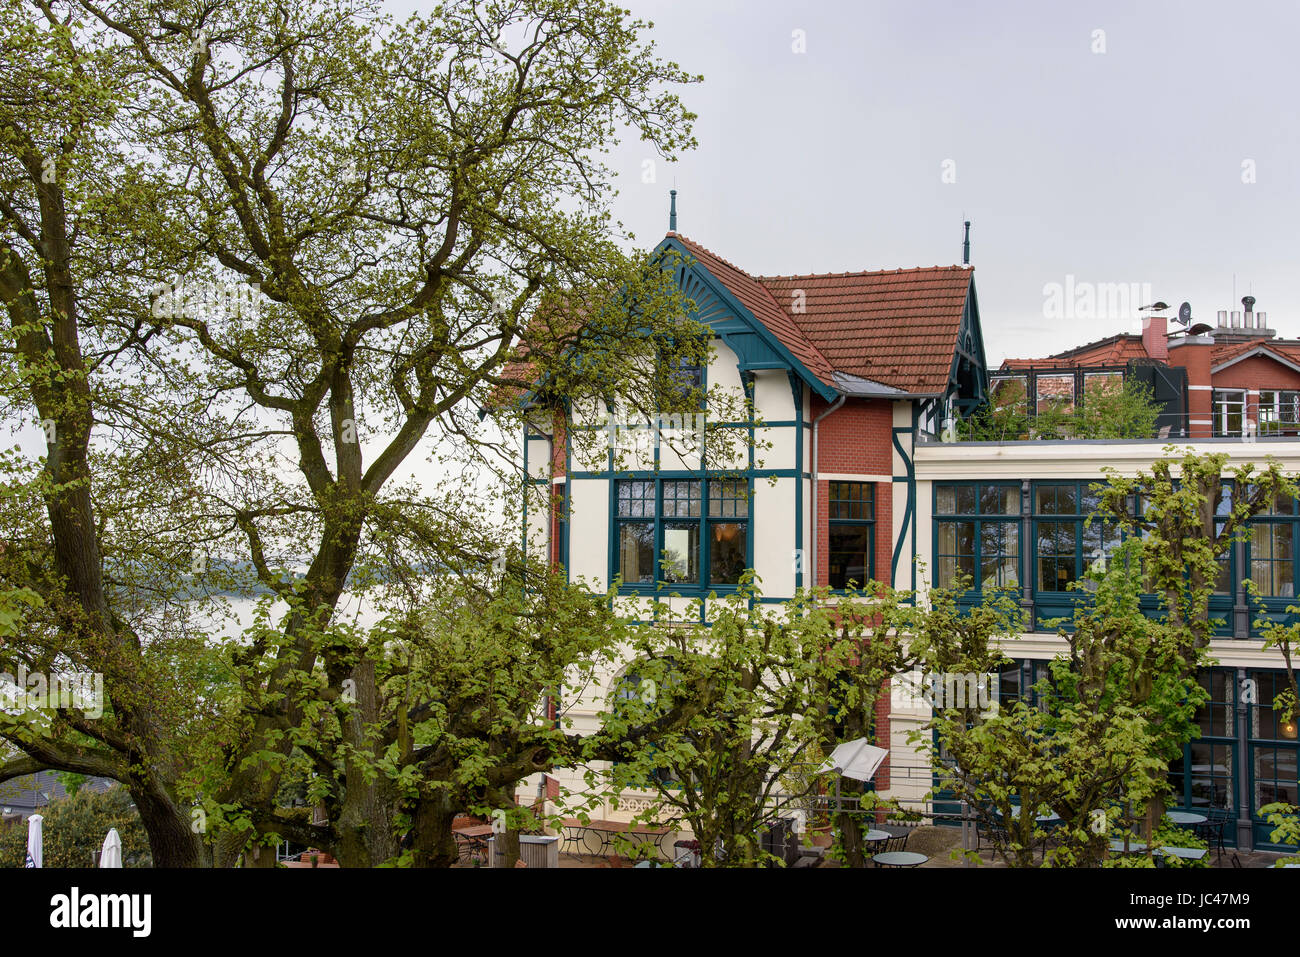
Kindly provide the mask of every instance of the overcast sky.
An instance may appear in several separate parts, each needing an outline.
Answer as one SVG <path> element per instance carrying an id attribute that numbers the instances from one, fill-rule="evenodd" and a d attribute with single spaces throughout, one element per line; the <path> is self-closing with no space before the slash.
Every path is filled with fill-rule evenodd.
<path id="1" fill-rule="evenodd" d="M 1281 336 L 1300 336 L 1300 156 L 1297 120 L 1299 3 L 1103 3 L 735 0 L 622 0 L 637 16 L 655 21 L 653 35 L 663 55 L 706 79 L 683 94 L 697 114 L 699 148 L 643 184 L 644 145 L 632 142 L 613 155 L 621 177 L 616 213 L 647 247 L 667 230 L 668 189 L 677 178 L 680 230 L 750 272 L 761 274 L 840 271 L 960 263 L 962 219 L 972 220 L 972 256 L 989 361 L 1044 354 L 1137 326 L 1131 318 L 1046 318 L 1044 286 L 1050 283 L 1147 283 L 1156 299 L 1191 302 L 1196 319 L 1213 322 L 1217 309 L 1240 309 L 1240 297 L 1251 291 Z M 806 52 L 794 53 L 796 29 L 804 32 Z M 428 5 L 402 0 L 393 13 Z"/>

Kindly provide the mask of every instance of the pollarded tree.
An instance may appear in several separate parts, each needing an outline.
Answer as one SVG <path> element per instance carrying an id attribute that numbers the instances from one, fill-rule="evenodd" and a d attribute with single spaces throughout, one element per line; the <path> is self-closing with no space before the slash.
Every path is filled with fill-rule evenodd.
<path id="1" fill-rule="evenodd" d="M 1177 675 L 1169 676 L 1168 657 L 1177 651 L 1166 625 L 1147 619 L 1140 610 L 1140 583 L 1127 566 L 1137 543 L 1130 542 L 1120 548 L 1106 572 L 1089 571 L 1090 601 L 1076 609 L 1067 652 L 1049 663 L 1050 677 L 1011 702 L 951 701 L 940 695 L 926 732 L 935 732 L 934 767 L 949 800 L 965 802 L 992 843 L 994 852 L 1014 866 L 1031 867 L 1048 832 L 1036 817 L 1053 811 L 1060 820 L 1053 828 L 1056 846 L 1045 858 L 1057 866 L 1096 866 L 1108 855 L 1110 831 L 1125 808 L 1156 793 L 1153 776 L 1169 762 L 1152 714 L 1158 701 L 1167 705 L 1161 716 L 1178 715 L 1185 729 L 1199 700 Z M 1014 632 L 1019 615 L 1005 594 L 990 596 L 969 616 L 958 616 L 953 592 L 931 592 L 931 620 L 917 645 L 927 666 L 940 677 L 971 675 L 977 683 L 993 683 L 1006 659 L 993 641 Z"/>
<path id="2" fill-rule="evenodd" d="M 593 742 L 601 745 L 600 758 L 613 751 L 616 758 L 602 782 L 595 770 L 588 771 L 589 785 L 616 800 L 625 789 L 652 790 L 658 803 L 636 817 L 641 820 L 670 825 L 685 820 L 701 844 L 703 866 L 751 867 L 764 862 L 759 834 L 774 818 L 794 815 L 825 778 L 816 771 L 824 746 L 841 743 L 833 735 L 866 729 L 888 669 L 877 658 L 863 657 L 863 645 L 875 629 L 895 642 L 900 618 L 907 614 L 897 594 L 883 588 L 852 610 L 832 606 L 805 592 L 782 604 L 762 604 L 749 577 L 736 593 L 707 601 L 708 624 L 702 624 L 698 599 L 683 614 L 657 602 L 656 624 L 639 626 L 627 651 L 633 686 L 613 701 Z M 803 781 L 803 793 L 785 790 L 795 780 Z M 658 720 L 659 730 L 645 733 Z"/>
<path id="3" fill-rule="evenodd" d="M 175 731 L 187 701 L 209 701 L 188 679 L 172 694 L 162 677 L 191 668 L 192 648 L 172 663 L 144 666 L 157 637 L 122 606 L 146 591 L 174 599 L 180 582 L 264 588 L 291 607 L 287 617 L 240 648 L 236 664 L 262 676 L 259 689 L 244 685 L 247 722 L 224 741 L 222 792 L 205 796 L 243 822 L 265 821 L 277 807 L 278 766 L 294 749 L 284 730 L 335 706 L 351 681 L 360 705 L 378 714 L 381 695 L 351 646 L 323 640 L 346 590 L 369 591 L 373 601 L 419 605 L 403 587 L 434 555 L 460 560 L 466 489 L 399 481 L 420 441 L 448 439 L 459 452 L 441 463 L 458 475 L 464 459 L 502 450 L 477 411 L 500 404 L 500 390 L 546 379 L 573 396 L 633 395 L 645 409 L 671 408 L 676 359 L 700 357 L 702 345 L 663 266 L 624 253 L 609 211 L 609 173 L 599 158 L 623 124 L 664 156 L 690 144 L 691 117 L 668 87 L 692 79 L 642 41 L 645 26 L 599 0 L 449 3 L 402 24 L 324 0 L 299 4 L 64 0 L 6 1 L 4 54 L 22 83 L 6 88 L 0 293 L 10 317 L 5 398 L 24 420 L 49 422 L 45 479 L 19 472 L 25 494 L 45 503 L 47 522 L 22 512 L 11 575 L 42 581 L 51 618 L 33 654 L 76 654 L 103 670 L 112 709 L 101 726 L 57 725 L 57 734 L 22 761 L 117 777 L 131 785 L 160 865 L 193 865 L 202 854 L 181 789 L 187 754 Z M 373 844 L 364 820 L 379 797 L 361 774 L 340 795 L 341 862 L 371 865 L 391 857 L 388 834 Z M 224 830 L 217 862 L 230 863 L 261 825 Z M 326 684 L 308 709 L 292 691 L 313 683 L 320 668 Z M 368 746 L 360 722 L 342 723 L 356 752 Z M 239 295 L 195 295 L 222 283 Z"/>
<path id="4" fill-rule="evenodd" d="M 1116 523 L 1123 532 L 1135 534 L 1140 542 L 1139 556 L 1145 590 L 1155 594 L 1176 650 L 1166 663 L 1166 678 L 1190 687 L 1199 669 L 1211 663 L 1208 651 L 1215 627 L 1209 601 L 1223 580 L 1231 546 L 1249 533 L 1251 518 L 1270 508 L 1279 498 L 1294 499 L 1298 493 L 1296 484 L 1271 458 L 1262 469 L 1248 463 L 1226 472 L 1227 454 L 1199 454 L 1189 447 L 1178 457 L 1171 454 L 1154 462 L 1150 472 L 1126 478 L 1107 468 L 1108 483 L 1101 488 L 1100 516 Z M 1144 830 L 1149 840 L 1164 813 L 1163 797 L 1153 795 L 1148 801 Z M 1166 744 L 1183 744 L 1186 728 L 1176 723 L 1167 729 Z M 1156 773 L 1161 783 L 1167 776 L 1167 768 Z"/>
<path id="5" fill-rule="evenodd" d="M 996 809 L 989 821 L 1019 863 L 1032 863 L 1031 844 L 1043 836 L 1026 813 L 1010 825 L 1013 799 L 1037 810 L 1053 810 L 1063 819 L 1052 861 L 1061 865 L 1093 865 L 1105 857 L 1107 831 L 1115 821 L 1131 824 L 1127 808 L 1140 808 L 1145 843 L 1150 846 L 1163 816 L 1169 763 L 1198 731 L 1192 718 L 1207 695 L 1197 682 L 1197 670 L 1212 663 L 1207 651 L 1214 629 L 1208 602 L 1218 586 L 1229 546 L 1247 531 L 1249 520 L 1281 495 L 1294 496 L 1294 485 L 1271 463 L 1261 470 L 1247 464 L 1225 475 L 1226 456 L 1188 453 L 1179 459 L 1165 458 L 1154 463 L 1151 473 L 1125 479 L 1111 472 L 1109 485 L 1097 486 L 1102 508 L 1091 520 L 1109 520 L 1128 536 L 1104 569 L 1088 573 L 1090 595 L 1082 589 L 1068 641 L 1070 652 L 1051 663 L 1051 685 L 1037 689 L 1042 703 L 1032 709 L 1021 702 L 989 718 L 973 714 L 937 715 L 940 737 L 957 768 L 952 785 L 979 809 Z M 1154 591 L 1163 613 L 1149 618 L 1141 608 L 1141 597 Z M 943 655 L 935 663 L 946 667 L 952 655 Z"/>
<path id="6" fill-rule="evenodd" d="M 861 589 L 849 591 L 832 599 L 827 588 L 813 592 L 817 612 L 808 612 L 805 628 L 827 628 L 821 669 L 814 678 L 811 701 L 817 716 L 818 749 L 827 755 L 840 743 L 866 738 L 877 744 L 875 720 L 878 700 L 892 689 L 888 682 L 900 679 L 918 660 L 910 640 L 925 612 L 916 606 L 914 593 L 895 590 L 879 582 L 867 582 Z M 867 809 L 884 806 L 863 781 L 841 776 L 836 793 L 850 798 L 849 805 L 832 813 L 836 854 L 849 867 L 865 867 L 870 849 L 864 839 Z"/>

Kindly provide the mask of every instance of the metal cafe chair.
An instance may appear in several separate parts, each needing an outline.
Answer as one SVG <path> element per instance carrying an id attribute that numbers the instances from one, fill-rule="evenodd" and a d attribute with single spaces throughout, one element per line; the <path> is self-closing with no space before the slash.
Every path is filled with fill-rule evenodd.
<path id="1" fill-rule="evenodd" d="M 1221 862 L 1225 847 L 1225 832 L 1231 820 L 1231 812 L 1224 808 L 1210 808 L 1207 812 L 1207 820 L 1195 826 L 1193 830 L 1196 836 L 1206 841 L 1209 847 L 1217 850 L 1217 860 Z"/>

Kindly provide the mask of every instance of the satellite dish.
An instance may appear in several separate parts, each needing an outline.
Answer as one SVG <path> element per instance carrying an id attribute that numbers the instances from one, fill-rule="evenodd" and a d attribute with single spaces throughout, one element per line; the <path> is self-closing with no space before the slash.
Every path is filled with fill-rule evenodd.
<path id="1" fill-rule="evenodd" d="M 1178 322 L 1185 326 L 1188 325 L 1191 319 L 1191 308 L 1190 303 L 1185 301 L 1179 307 L 1177 318 Z"/>

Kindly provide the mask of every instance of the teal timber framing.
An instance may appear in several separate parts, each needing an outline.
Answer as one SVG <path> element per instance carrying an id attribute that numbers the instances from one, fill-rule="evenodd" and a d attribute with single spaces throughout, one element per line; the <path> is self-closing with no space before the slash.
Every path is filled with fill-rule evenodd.
<path id="1" fill-rule="evenodd" d="M 954 403 L 955 411 L 964 416 L 971 414 L 984 402 L 989 390 L 989 379 L 973 276 L 969 283 L 961 322 L 955 344 L 953 361 L 950 372 L 949 394 L 957 396 Z"/>
<path id="2" fill-rule="evenodd" d="M 795 590 L 802 589 L 804 582 L 804 568 L 808 561 L 804 546 L 803 497 L 805 478 L 803 463 L 803 385 L 797 376 L 791 370 L 789 377 L 796 415 L 795 438 L 795 471 L 796 475 L 795 494 L 795 544 L 797 559 L 795 571 Z M 817 522 L 817 516 L 812 516 L 810 521 Z M 751 466 L 752 464 L 753 447 L 751 443 Z"/>
<path id="3" fill-rule="evenodd" d="M 667 237 L 656 248 L 653 257 L 663 260 L 667 252 L 677 253 L 681 258 L 675 270 L 675 277 L 679 285 L 694 304 L 693 318 L 711 327 L 736 355 L 741 372 L 761 370 L 785 370 L 794 373 L 816 393 L 829 402 L 839 395 L 837 390 L 823 382 L 801 363 L 726 287 L 692 256 L 684 244 L 674 237 Z"/>
<path id="4" fill-rule="evenodd" d="M 907 496 L 903 520 L 891 559 L 890 584 L 898 588 L 898 565 L 910 530 L 911 550 L 909 589 L 915 591 L 917 587 L 916 572 L 917 547 L 916 508 L 917 490 L 912 452 L 915 448 L 920 412 L 917 403 L 911 403 L 911 428 L 893 427 L 892 432 L 892 443 L 902 462 L 905 472 L 904 476 L 892 476 L 893 484 L 906 483 Z M 905 450 L 899 440 L 901 436 L 909 436 L 910 449 Z"/>

